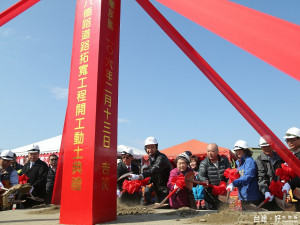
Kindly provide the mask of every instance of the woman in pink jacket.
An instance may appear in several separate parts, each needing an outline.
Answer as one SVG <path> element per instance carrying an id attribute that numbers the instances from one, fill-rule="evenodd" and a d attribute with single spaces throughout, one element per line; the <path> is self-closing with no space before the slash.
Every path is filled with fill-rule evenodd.
<path id="1" fill-rule="evenodd" d="M 177 167 L 170 171 L 169 182 L 168 180 L 167 186 L 170 192 L 171 192 L 176 188 L 178 188 L 176 193 L 171 196 L 169 200 L 170 204 L 170 205 L 173 209 L 177 209 L 183 207 L 188 207 L 196 209 L 196 205 L 194 197 L 193 192 L 192 190 L 187 188 L 187 187 L 180 188 L 175 184 L 174 183 L 174 178 L 178 177 L 180 175 L 184 175 L 184 176 L 188 173 L 194 171 L 188 166 L 189 164 L 189 157 L 187 154 L 183 153 L 179 155 L 178 155 L 174 162 L 175 163 Z"/>

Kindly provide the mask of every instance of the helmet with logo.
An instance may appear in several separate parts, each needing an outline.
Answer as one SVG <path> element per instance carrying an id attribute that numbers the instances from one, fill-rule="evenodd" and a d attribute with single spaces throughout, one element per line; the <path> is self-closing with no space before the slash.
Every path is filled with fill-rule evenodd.
<path id="1" fill-rule="evenodd" d="M 28 150 L 28 153 L 33 153 L 38 152 L 39 154 L 40 150 L 39 145 L 35 144 L 31 145 L 33 146 Z"/>
<path id="2" fill-rule="evenodd" d="M 158 144 L 158 143 L 155 137 L 148 137 L 145 141 L 145 146 L 152 144 Z"/>

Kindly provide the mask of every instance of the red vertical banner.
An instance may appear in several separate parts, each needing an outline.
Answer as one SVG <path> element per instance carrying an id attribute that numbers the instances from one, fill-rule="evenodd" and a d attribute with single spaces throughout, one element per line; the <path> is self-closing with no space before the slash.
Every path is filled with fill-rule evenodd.
<path id="1" fill-rule="evenodd" d="M 63 136 L 64 144 L 64 156 L 61 200 L 60 223 L 65 224 L 94 224 L 108 222 L 116 219 L 116 195 L 117 121 L 118 95 L 119 36 L 120 26 L 120 8 L 121 0 L 77 0 L 73 43 L 68 105 Z"/>

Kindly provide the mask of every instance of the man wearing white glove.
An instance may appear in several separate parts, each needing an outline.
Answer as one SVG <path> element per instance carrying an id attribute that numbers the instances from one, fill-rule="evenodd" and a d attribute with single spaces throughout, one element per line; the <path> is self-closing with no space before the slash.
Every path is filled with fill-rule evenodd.
<path id="1" fill-rule="evenodd" d="M 265 200 L 268 197 L 272 196 L 271 199 L 262 207 L 270 211 L 281 211 L 281 209 L 277 204 L 274 199 L 274 197 L 270 193 L 269 187 L 273 179 L 275 182 L 279 180 L 279 178 L 275 173 L 276 169 L 280 168 L 281 166 L 284 162 L 280 157 L 270 146 L 262 136 L 259 141 L 259 145 L 262 149 L 262 153 L 259 155 L 255 161 L 257 165 L 258 171 L 258 184 L 260 192 L 265 196 Z"/>
<path id="2" fill-rule="evenodd" d="M 295 156 L 300 160 L 300 129 L 296 127 L 292 127 L 286 131 L 284 138 L 288 146 Z M 294 191 L 296 188 L 300 188 L 300 178 L 297 176 L 290 181 L 284 185 L 282 190 L 286 190 L 288 194 L 288 192 L 290 189 Z M 297 200 L 299 200 L 295 203 L 296 209 L 296 211 L 300 211 L 300 199 L 299 199 L 294 196 L 292 197 Z"/>

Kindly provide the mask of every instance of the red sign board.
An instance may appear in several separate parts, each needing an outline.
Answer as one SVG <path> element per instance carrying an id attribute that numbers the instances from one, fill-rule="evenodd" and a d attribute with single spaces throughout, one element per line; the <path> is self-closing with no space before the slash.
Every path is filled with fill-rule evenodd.
<path id="1" fill-rule="evenodd" d="M 93 224 L 111 221 L 116 219 L 116 186 L 117 130 L 118 84 L 119 41 L 120 19 L 120 0 L 77 0 L 73 44 L 68 104 L 63 135 L 64 147 L 62 178 L 61 205 L 60 224 Z"/>

